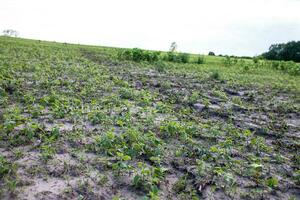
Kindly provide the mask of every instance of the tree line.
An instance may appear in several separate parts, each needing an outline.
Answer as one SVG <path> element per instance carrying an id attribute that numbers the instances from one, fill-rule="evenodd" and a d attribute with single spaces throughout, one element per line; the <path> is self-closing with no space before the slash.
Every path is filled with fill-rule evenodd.
<path id="1" fill-rule="evenodd" d="M 269 51 L 262 54 L 262 57 L 269 60 L 280 60 L 289 61 L 300 62 L 300 41 L 290 41 L 292 42 L 278 44 L 274 44 L 270 46 Z"/>

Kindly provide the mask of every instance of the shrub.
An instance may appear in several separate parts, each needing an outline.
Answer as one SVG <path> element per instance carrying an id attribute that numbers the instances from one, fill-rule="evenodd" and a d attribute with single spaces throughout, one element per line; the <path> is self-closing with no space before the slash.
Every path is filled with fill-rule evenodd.
<path id="1" fill-rule="evenodd" d="M 190 56 L 188 53 L 177 53 L 177 54 L 172 52 L 168 52 L 167 56 L 164 59 L 167 61 L 172 62 L 183 63 L 187 63 L 189 62 Z"/>
<path id="2" fill-rule="evenodd" d="M 196 63 L 199 64 L 204 64 L 204 56 L 198 56 Z"/>
<path id="3" fill-rule="evenodd" d="M 178 54 L 180 62 L 183 63 L 188 63 L 189 61 L 189 56 L 190 58 L 189 54 L 185 53 L 179 53 L 179 56 Z"/>
<path id="4" fill-rule="evenodd" d="M 154 63 L 154 65 L 155 69 L 159 72 L 165 72 L 166 68 L 166 64 L 165 63 L 161 61 L 158 61 Z"/>
<path id="5" fill-rule="evenodd" d="M 207 54 L 210 56 L 215 56 L 215 53 L 211 51 Z"/>
<path id="6" fill-rule="evenodd" d="M 259 58 L 257 57 L 255 57 L 252 59 L 255 64 L 257 64 L 259 62 Z"/>
<path id="7" fill-rule="evenodd" d="M 219 80 L 220 79 L 220 75 L 218 71 L 215 71 L 213 72 L 209 75 L 210 79 Z"/>
<path id="8" fill-rule="evenodd" d="M 176 54 L 172 52 L 168 52 L 167 56 L 165 58 L 166 60 L 172 62 L 176 62 L 177 61 L 176 58 L 177 60 Z"/>
<path id="9" fill-rule="evenodd" d="M 132 49 L 128 49 L 121 51 L 118 55 L 119 59 L 130 60 L 137 62 L 145 61 L 152 62 L 158 61 L 160 57 L 160 52 L 156 52 L 143 50 L 138 48 L 134 48 Z"/>
<path id="10" fill-rule="evenodd" d="M 280 70 L 284 72 L 286 72 L 292 75 L 300 75 L 300 65 L 292 61 L 287 62 L 279 61 L 273 61 L 269 63 L 269 67 L 270 65 L 273 69 L 278 70 Z"/>
<path id="11" fill-rule="evenodd" d="M 139 62 L 145 59 L 144 55 L 143 50 L 142 50 L 138 48 L 133 48 L 132 51 L 132 60 L 138 62 Z"/>
<path id="12" fill-rule="evenodd" d="M 144 52 L 146 60 L 146 61 L 150 62 L 154 62 L 159 60 L 160 58 L 160 52 L 156 52 L 146 51 Z"/>
<path id="13" fill-rule="evenodd" d="M 132 51 L 130 50 L 123 50 L 125 51 L 121 51 L 118 56 L 120 59 L 131 60 L 133 60 L 132 55 Z"/>
<path id="14" fill-rule="evenodd" d="M 228 56 L 224 56 L 226 57 L 223 59 L 223 64 L 228 67 L 233 65 L 237 64 L 238 60 L 237 58 L 230 56 L 232 57 Z"/>

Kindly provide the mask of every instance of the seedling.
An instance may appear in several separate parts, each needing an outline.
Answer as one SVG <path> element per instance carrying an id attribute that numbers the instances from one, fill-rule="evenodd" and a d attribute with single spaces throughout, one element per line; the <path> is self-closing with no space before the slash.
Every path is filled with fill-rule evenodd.
<path id="1" fill-rule="evenodd" d="M 265 182 L 267 186 L 271 188 L 275 188 L 278 187 L 279 182 L 277 178 L 276 177 L 272 177 L 267 179 L 266 180 Z"/>

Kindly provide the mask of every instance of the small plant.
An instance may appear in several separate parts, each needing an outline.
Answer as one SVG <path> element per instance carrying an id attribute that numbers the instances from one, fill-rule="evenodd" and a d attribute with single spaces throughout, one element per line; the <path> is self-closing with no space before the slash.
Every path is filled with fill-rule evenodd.
<path id="1" fill-rule="evenodd" d="M 22 158 L 24 155 L 24 154 L 21 150 L 17 149 L 18 150 L 13 151 L 15 158 L 18 159 Z"/>
<path id="2" fill-rule="evenodd" d="M 279 182 L 277 178 L 276 177 L 272 177 L 267 179 L 266 180 L 265 182 L 267 186 L 271 188 L 275 188 L 278 187 Z"/>
<path id="3" fill-rule="evenodd" d="M 47 145 L 43 145 L 40 147 L 41 155 L 42 160 L 46 162 L 50 159 L 56 154 L 56 150 L 55 147 L 54 147 L 50 144 L 45 144 Z"/>
<path id="4" fill-rule="evenodd" d="M 192 92 L 191 96 L 190 96 L 188 101 L 190 105 L 192 105 L 198 101 L 199 97 L 200 97 L 199 92 Z"/>
<path id="5" fill-rule="evenodd" d="M 157 198 L 156 197 L 158 194 L 158 186 L 161 180 L 163 179 L 165 171 L 163 168 L 157 167 L 153 167 L 149 166 L 149 168 L 145 163 L 139 162 L 137 166 L 137 170 L 133 180 L 133 185 L 137 188 L 142 189 L 149 193 L 149 196 L 153 198 L 153 197 Z"/>
<path id="6" fill-rule="evenodd" d="M 177 136 L 179 136 L 184 133 L 184 127 L 179 123 L 175 121 L 171 121 L 169 122 L 165 122 L 160 128 L 160 129 L 166 138 Z"/>
<path id="7" fill-rule="evenodd" d="M 123 172 L 125 172 L 133 168 L 127 163 L 129 162 L 126 162 L 131 160 L 131 157 L 127 155 L 123 155 L 125 154 L 121 152 L 117 152 L 116 154 L 117 158 L 118 161 L 116 163 L 112 164 L 112 169 L 117 171 L 118 176 Z"/>
<path id="8" fill-rule="evenodd" d="M 257 136 L 258 137 L 254 137 L 250 140 L 250 144 L 251 144 L 253 149 L 255 149 L 257 154 L 258 154 L 259 156 L 262 151 L 267 152 L 271 151 L 270 150 L 270 149 L 265 143 L 265 139 L 263 137 Z"/>
<path id="9" fill-rule="evenodd" d="M 115 151 L 114 147 L 119 143 L 119 138 L 112 132 L 107 132 L 100 136 L 95 137 L 96 145 L 95 143 L 94 150 L 97 152 L 104 152 L 104 153 L 109 155 L 113 155 L 114 151 Z"/>
<path id="10" fill-rule="evenodd" d="M 18 181 L 17 180 L 9 179 L 4 180 L 6 181 L 6 185 L 7 185 L 9 191 L 13 193 L 15 192 L 17 185 Z"/>
<path id="11" fill-rule="evenodd" d="M 8 161 L 4 156 L 0 154 L 0 181 L 1 186 L 0 191 L 0 198 L 3 191 L 5 191 L 6 186 L 7 188 L 10 192 L 14 192 L 16 188 L 18 181 L 16 176 L 17 166 L 17 165 Z M 4 181 L 4 186 L 1 182 Z"/>
<path id="12" fill-rule="evenodd" d="M 170 108 L 168 105 L 162 102 L 157 102 L 156 105 L 156 109 L 158 113 L 166 113 L 170 112 L 171 109 Z"/>
<path id="13" fill-rule="evenodd" d="M 171 82 L 169 81 L 164 81 L 163 83 L 162 81 L 161 87 L 165 90 L 171 89 L 172 87 Z"/>
<path id="14" fill-rule="evenodd" d="M 166 64 L 162 61 L 158 61 L 154 63 L 154 66 L 157 71 L 161 73 L 165 72 L 166 70 Z"/>
<path id="15" fill-rule="evenodd" d="M 218 71 L 214 71 L 209 74 L 209 78 L 215 80 L 220 80 L 220 75 Z"/>
<path id="16" fill-rule="evenodd" d="M 293 177 L 297 184 L 300 184 L 300 169 L 296 171 Z"/>
<path id="17" fill-rule="evenodd" d="M 177 182 L 173 185 L 173 190 L 178 193 L 183 192 L 181 191 L 185 191 L 187 184 L 187 176 L 183 176 L 179 178 Z"/>
<path id="18" fill-rule="evenodd" d="M 0 177 L 3 178 L 4 176 L 10 172 L 11 168 L 11 163 L 8 162 L 4 156 L 0 155 Z"/>
<path id="19" fill-rule="evenodd" d="M 135 94 L 133 89 L 127 88 L 121 88 L 119 92 L 121 98 L 126 99 L 133 99 L 135 98 Z"/>
<path id="20" fill-rule="evenodd" d="M 258 179 L 259 178 L 261 177 L 263 169 L 263 165 L 258 163 L 252 163 L 254 164 L 250 164 L 248 168 L 248 175 Z"/>
<path id="21" fill-rule="evenodd" d="M 97 183 L 101 186 L 105 186 L 108 182 L 109 180 L 107 175 L 99 175 Z"/>
<path id="22" fill-rule="evenodd" d="M 218 90 L 213 90 L 212 94 L 217 97 L 224 100 L 227 100 L 228 98 L 225 92 Z"/>
<path id="23" fill-rule="evenodd" d="M 43 111 L 44 107 L 40 105 L 37 105 L 30 107 L 30 111 L 33 118 L 38 118 L 42 113 L 42 109 Z"/>
<path id="24" fill-rule="evenodd" d="M 107 115 L 107 114 L 104 113 L 99 111 L 97 111 L 95 112 L 89 113 L 89 119 L 93 125 L 100 124 L 104 124 L 109 123 L 110 120 L 109 119 Z"/>
<path id="25" fill-rule="evenodd" d="M 34 104 L 36 100 L 34 96 L 31 94 L 28 94 L 24 95 L 23 99 L 24 97 L 24 101 L 28 106 L 30 104 Z"/>
<path id="26" fill-rule="evenodd" d="M 243 103 L 243 102 L 241 98 L 236 96 L 235 95 L 232 99 L 232 101 L 234 104 L 241 105 L 242 107 Z"/>

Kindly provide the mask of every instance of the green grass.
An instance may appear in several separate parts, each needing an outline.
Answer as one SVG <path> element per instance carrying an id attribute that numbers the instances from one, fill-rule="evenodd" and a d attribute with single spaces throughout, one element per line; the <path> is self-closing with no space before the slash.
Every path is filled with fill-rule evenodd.
<path id="1" fill-rule="evenodd" d="M 19 199 L 45 195 L 53 195 L 57 198 L 108 199 L 116 198 L 131 199 L 208 199 L 237 198 L 241 199 L 278 198 L 299 198 L 299 147 L 300 79 L 294 69 L 280 69 L 271 61 L 211 56 L 184 54 L 184 63 L 165 61 L 166 52 L 154 53 L 160 57 L 148 59 L 148 54 L 153 55 L 153 51 L 132 50 L 144 59 L 120 56 L 124 51 L 132 53 L 130 49 L 70 44 L 4 37 L 0 38 L 0 197 Z M 298 64 L 283 62 L 277 66 L 297 66 Z M 204 63 L 197 64 L 198 56 L 204 57 Z M 41 181 L 44 189 L 37 189 Z M 287 183 L 290 189 L 285 190 Z"/>

